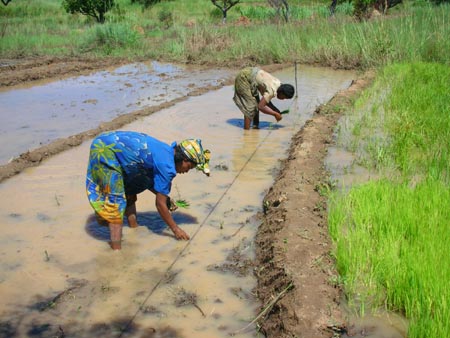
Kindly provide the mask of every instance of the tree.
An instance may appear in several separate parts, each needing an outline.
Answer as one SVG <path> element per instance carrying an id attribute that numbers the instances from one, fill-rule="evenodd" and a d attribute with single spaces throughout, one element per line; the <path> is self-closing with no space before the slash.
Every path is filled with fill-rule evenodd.
<path id="1" fill-rule="evenodd" d="M 337 0 L 332 0 L 332 2 L 329 8 L 330 14 L 332 17 L 335 13 L 335 12 L 337 4 Z"/>
<path id="2" fill-rule="evenodd" d="M 6 6 L 13 0 L 1 0 L 4 5 Z"/>
<path id="3" fill-rule="evenodd" d="M 281 13 L 286 22 L 288 22 L 289 18 L 289 6 L 287 0 L 268 0 L 269 4 L 274 8 L 276 9 L 277 13 L 280 17 Z"/>
<path id="4" fill-rule="evenodd" d="M 114 0 L 63 0 L 63 5 L 66 11 L 67 12 L 73 14 L 78 13 L 95 18 L 99 23 L 105 23 L 105 13 L 112 9 L 114 5 Z"/>
<path id="5" fill-rule="evenodd" d="M 217 3 L 220 1 L 215 0 L 211 0 L 212 3 L 222 11 L 223 17 L 222 21 L 224 24 L 226 23 L 227 11 L 234 6 L 240 2 L 240 0 L 222 0 L 222 6 L 219 4 Z"/>

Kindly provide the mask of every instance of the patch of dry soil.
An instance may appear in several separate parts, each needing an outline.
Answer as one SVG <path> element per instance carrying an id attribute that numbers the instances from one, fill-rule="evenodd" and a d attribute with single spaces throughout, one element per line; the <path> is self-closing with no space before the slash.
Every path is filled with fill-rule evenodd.
<path id="1" fill-rule="evenodd" d="M 332 141 L 333 129 L 344 108 L 350 105 L 352 99 L 371 82 L 373 75 L 366 75 L 357 80 L 346 90 L 339 93 L 328 103 L 318 108 L 313 116 L 293 138 L 288 157 L 284 162 L 276 180 L 264 199 L 264 214 L 260 214 L 262 221 L 256 239 L 257 255 L 255 269 L 258 281 L 256 292 L 263 305 L 257 319 L 262 332 L 269 338 L 301 337 L 310 338 L 337 337 L 347 326 L 339 307 L 341 292 L 338 285 L 333 283 L 337 275 L 333 259 L 330 254 L 331 242 L 328 234 L 326 214 L 326 198 L 320 194 L 321 187 L 325 187 L 328 181 L 328 175 L 324 167 L 324 159 L 329 145 Z M 89 59 L 81 60 L 45 58 L 37 60 L 0 60 L 0 86 L 4 87 L 46 78 L 57 78 L 80 75 L 131 61 L 112 59 Z M 199 95 L 219 87 L 195 88 L 183 98 L 121 116 L 98 127 L 28 152 L 0 167 L 0 182 L 20 172 L 27 167 L 38 165 L 43 159 L 77 145 L 104 131 L 116 129 L 136 119 L 173 105 L 193 95 Z M 280 64 L 263 66 L 267 71 L 272 72 L 292 65 Z M 232 84 L 231 80 L 223 85 Z"/>

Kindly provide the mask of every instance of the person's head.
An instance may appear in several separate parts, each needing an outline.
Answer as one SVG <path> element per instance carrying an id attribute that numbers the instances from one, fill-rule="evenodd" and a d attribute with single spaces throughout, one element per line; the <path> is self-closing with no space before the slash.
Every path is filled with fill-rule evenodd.
<path id="1" fill-rule="evenodd" d="M 294 96 L 295 92 L 295 90 L 293 86 L 289 84 L 281 84 L 277 91 L 277 98 L 282 100 L 285 99 L 290 99 Z"/>
<path id="2" fill-rule="evenodd" d="M 185 173 L 192 169 L 197 168 L 195 169 L 200 170 L 208 176 L 209 176 L 210 172 L 209 166 L 210 154 L 210 150 L 203 150 L 201 140 L 197 139 L 187 139 L 182 141 L 175 146 L 175 154 L 174 154 L 176 169 L 177 173 Z"/>

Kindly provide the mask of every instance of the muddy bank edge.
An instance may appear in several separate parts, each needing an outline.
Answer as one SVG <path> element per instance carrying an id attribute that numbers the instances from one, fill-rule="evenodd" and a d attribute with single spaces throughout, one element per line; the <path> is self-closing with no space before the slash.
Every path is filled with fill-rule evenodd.
<path id="1" fill-rule="evenodd" d="M 289 337 L 322 338 L 335 337 L 344 332 L 347 325 L 339 307 L 341 292 L 338 284 L 332 282 L 338 280 L 334 261 L 330 253 L 332 249 L 327 227 L 326 198 L 320 194 L 320 187 L 329 183 L 329 176 L 323 164 L 329 146 L 333 141 L 333 132 L 339 118 L 345 109 L 351 106 L 354 99 L 368 86 L 372 83 L 374 76 L 373 72 L 368 72 L 352 82 L 349 88 L 338 93 L 327 103 L 317 108 L 314 115 L 292 139 L 287 159 L 284 160 L 277 178 L 265 197 L 263 203 L 264 213 L 260 214 L 261 222 L 256 238 L 256 273 L 258 282 L 256 293 L 262 304 L 258 318 L 258 325 L 267 338 L 285 338 Z"/>

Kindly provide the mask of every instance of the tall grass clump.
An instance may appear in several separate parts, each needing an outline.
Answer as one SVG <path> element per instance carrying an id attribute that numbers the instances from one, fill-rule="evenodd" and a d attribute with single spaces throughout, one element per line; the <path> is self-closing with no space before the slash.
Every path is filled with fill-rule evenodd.
<path id="1" fill-rule="evenodd" d="M 447 6 L 413 8 L 398 16 L 382 18 L 363 22 L 357 22 L 346 16 L 337 13 L 333 19 L 318 15 L 314 16 L 311 12 L 305 13 L 311 17 L 300 22 L 293 19 L 287 24 L 260 23 L 252 21 L 252 25 L 244 26 L 238 26 L 230 25 L 213 27 L 229 35 L 234 41 L 232 49 L 228 55 L 214 53 L 201 55 L 202 61 L 215 60 L 225 57 L 230 61 L 239 61 L 238 57 L 251 60 L 255 63 L 263 64 L 267 62 L 290 62 L 295 60 L 301 63 L 315 63 L 342 68 L 368 68 L 384 66 L 395 62 L 414 61 L 429 61 L 449 64 L 450 44 L 446 36 L 450 36 L 450 28 L 448 24 L 450 13 Z M 223 43 L 219 39 L 211 43 Z M 187 29 L 185 34 L 191 34 L 191 30 Z"/>
<path id="2" fill-rule="evenodd" d="M 364 145 L 359 156 L 371 158 L 360 163 L 370 164 L 381 175 L 382 179 L 353 187 L 346 193 L 335 193 L 330 200 L 329 219 L 330 232 L 336 245 L 335 254 L 348 298 L 361 312 L 367 307 L 376 309 L 381 307 L 404 314 L 410 321 L 408 338 L 437 338 L 446 336 L 450 330 L 450 289 L 448 285 L 450 265 L 446 263 L 450 258 L 448 247 L 450 236 L 450 157 L 450 94 L 449 89 L 450 69 L 445 65 L 433 63 L 394 64 L 384 68 L 374 85 L 355 105 L 355 116 L 346 122 L 355 128 L 353 134 L 356 143 Z"/>
<path id="3" fill-rule="evenodd" d="M 135 48 L 140 42 L 142 37 L 138 31 L 126 24 L 114 24 L 109 23 L 101 25 L 97 25 L 91 28 L 86 36 L 86 38 L 81 48 L 87 50 L 98 50 L 107 55 L 120 55 L 125 50 L 130 50 Z"/>
<path id="4" fill-rule="evenodd" d="M 272 19 L 275 16 L 276 12 L 273 8 L 269 8 L 261 6 L 239 6 L 238 10 L 241 16 L 244 16 L 250 19 L 255 20 L 262 20 L 260 21 Z"/>

